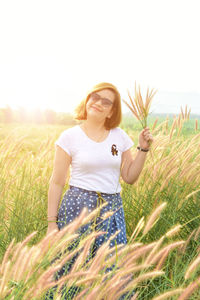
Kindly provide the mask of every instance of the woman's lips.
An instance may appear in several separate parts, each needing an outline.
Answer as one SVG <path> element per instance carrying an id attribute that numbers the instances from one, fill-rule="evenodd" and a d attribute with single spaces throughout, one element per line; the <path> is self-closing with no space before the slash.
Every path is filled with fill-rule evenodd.
<path id="1" fill-rule="evenodd" d="M 91 106 L 91 108 L 96 110 L 97 111 L 101 112 L 101 110 L 100 110 L 96 107 L 95 106 Z"/>

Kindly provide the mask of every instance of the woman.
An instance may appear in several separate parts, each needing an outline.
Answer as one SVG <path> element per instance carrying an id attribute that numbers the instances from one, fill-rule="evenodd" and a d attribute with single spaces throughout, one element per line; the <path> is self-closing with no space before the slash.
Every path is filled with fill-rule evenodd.
<path id="1" fill-rule="evenodd" d="M 84 121 L 81 125 L 77 125 L 64 131 L 60 136 L 56 142 L 56 149 L 53 173 L 51 177 L 48 196 L 48 222 L 49 220 L 47 234 L 55 229 L 61 229 L 67 224 L 73 221 L 80 213 L 83 207 L 87 207 L 89 212 L 97 207 L 100 198 L 109 203 L 101 211 L 99 218 L 96 221 L 96 230 L 102 230 L 108 232 L 97 238 L 95 242 L 96 249 L 105 241 L 111 237 L 117 230 L 121 230 L 117 236 L 110 243 L 110 248 L 116 244 L 127 244 L 125 221 L 121 197 L 120 195 L 121 187 L 119 182 L 120 174 L 125 182 L 132 185 L 138 178 L 142 170 L 149 148 L 149 144 L 154 140 L 148 128 L 144 128 L 139 135 L 139 142 L 138 153 L 133 161 L 130 149 L 134 144 L 130 138 L 123 130 L 118 127 L 121 121 L 121 97 L 116 87 L 109 83 L 100 83 L 93 87 L 88 93 L 85 99 L 81 102 L 76 111 L 77 114 L 76 119 Z M 60 200 L 67 176 L 71 164 L 71 175 L 69 183 L 70 187 L 66 192 L 63 198 L 60 208 L 58 209 Z M 109 218 L 102 222 L 101 215 L 108 211 L 116 212 Z M 81 229 L 81 235 L 89 228 L 86 226 Z M 63 270 L 60 275 L 67 270 Z"/>

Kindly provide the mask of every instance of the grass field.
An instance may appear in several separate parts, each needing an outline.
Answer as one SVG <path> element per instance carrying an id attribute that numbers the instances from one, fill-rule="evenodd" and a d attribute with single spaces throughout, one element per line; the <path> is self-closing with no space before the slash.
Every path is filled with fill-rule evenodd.
<path id="1" fill-rule="evenodd" d="M 156 125 L 153 116 L 149 120 L 149 126 L 153 133 L 155 139 L 139 180 L 133 185 L 128 185 L 122 182 L 122 194 L 129 244 L 140 243 L 144 245 L 152 245 L 147 252 L 142 252 L 137 258 L 137 267 L 149 262 L 152 266 L 142 270 L 132 271 L 135 279 L 149 272 L 159 272 L 162 268 L 163 274 L 151 274 L 135 283 L 134 287 L 138 293 L 136 299 L 153 299 L 161 294 L 178 289 L 175 294 L 161 299 L 200 299 L 200 290 L 198 286 L 200 282 L 200 204 L 200 132 L 194 119 L 189 119 L 182 117 L 167 120 L 160 117 Z M 27 251 L 43 242 L 47 228 L 47 197 L 49 180 L 52 172 L 54 153 L 54 142 L 66 126 L 44 125 L 27 125 L 12 124 L 8 125 L 0 124 L 0 228 L 0 258 L 2 263 L 0 271 L 0 299 L 44 299 L 39 294 L 34 296 L 29 291 L 36 286 L 40 274 L 37 266 L 41 266 L 41 272 L 45 272 L 49 266 L 50 258 L 44 252 L 40 263 L 36 263 L 37 268 L 32 272 L 30 281 L 25 282 L 23 275 L 25 271 L 21 272 L 16 270 L 26 266 L 22 259 L 16 268 L 18 258 L 22 248 L 13 260 L 14 254 L 6 250 L 14 237 L 13 251 L 17 252 L 17 243 L 21 242 L 34 231 L 38 231 L 28 243 L 28 248 L 24 248 L 24 258 Z M 120 282 L 116 281 L 119 286 L 113 286 L 114 282 L 110 278 L 110 286 L 103 287 L 100 280 L 102 277 L 101 270 L 97 268 L 96 275 L 84 282 L 78 282 L 85 293 L 82 299 L 105 299 L 107 290 L 109 295 L 108 299 L 117 299 L 118 291 L 117 287 L 121 287 Z M 140 125 L 132 118 L 123 119 L 121 126 L 132 138 L 136 147 L 138 140 L 138 135 L 141 130 Z M 130 274 L 132 269 L 136 266 L 136 260 L 131 261 L 131 256 L 136 254 L 129 249 L 130 268 L 119 252 L 119 265 L 123 261 Z M 172 228 L 179 224 L 182 226 L 176 228 L 175 232 L 166 234 Z M 155 211 L 163 202 L 167 204 L 159 211 Z M 100 297 L 98 288 L 105 292 Z M 73 279 L 68 279 L 69 284 L 73 285 Z M 153 212 L 158 213 L 150 219 Z M 134 147 L 132 151 L 134 156 L 136 152 Z M 66 182 L 64 193 L 68 186 Z M 51 252 L 52 257 L 57 252 Z M 44 287 L 45 286 L 38 287 L 38 291 Z M 80 272 L 78 268 L 74 271 Z M 88 286 L 92 288 L 87 290 Z M 63 299 L 58 297 L 54 299 Z M 180 241 L 184 243 L 176 243 Z"/>

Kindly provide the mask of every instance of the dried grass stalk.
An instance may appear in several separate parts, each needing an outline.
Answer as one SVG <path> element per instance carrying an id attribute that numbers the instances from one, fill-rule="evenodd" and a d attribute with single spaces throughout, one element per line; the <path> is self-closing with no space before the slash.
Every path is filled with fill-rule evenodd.
<path id="1" fill-rule="evenodd" d="M 187 270 L 185 274 L 185 279 L 188 279 L 194 272 L 196 268 L 200 266 L 200 254 L 190 265 Z"/>
<path id="2" fill-rule="evenodd" d="M 159 216 L 163 209 L 166 207 L 167 203 L 165 202 L 163 203 L 158 207 L 155 210 L 151 215 L 148 220 L 143 232 L 144 235 L 147 234 L 147 233 L 155 224 L 158 219 Z"/>
<path id="3" fill-rule="evenodd" d="M 195 119 L 195 129 L 197 132 L 198 128 L 198 121 L 199 120 Z"/>
<path id="4" fill-rule="evenodd" d="M 130 100 L 130 104 L 126 101 L 123 98 L 123 101 L 131 111 L 138 121 L 141 123 L 142 127 L 143 128 L 147 127 L 147 120 L 149 113 L 152 100 L 156 92 L 152 89 L 149 93 L 149 88 L 147 89 L 146 98 L 144 102 L 141 94 L 140 87 L 141 86 L 136 87 L 136 81 L 135 84 L 135 94 L 132 98 L 128 90 L 128 95 Z"/>
<path id="5" fill-rule="evenodd" d="M 200 277 L 194 282 L 193 282 L 190 284 L 189 285 L 183 292 L 178 299 L 178 300 L 182 300 L 191 299 L 189 298 L 194 291 L 198 288 L 199 288 L 200 282 Z"/>
<path id="6" fill-rule="evenodd" d="M 165 293 L 161 295 L 154 298 L 152 299 L 155 300 L 160 300 L 167 299 L 171 299 L 171 297 L 181 293 L 181 291 L 182 293 L 184 289 L 180 288 L 178 289 L 172 290 Z"/>
<path id="7" fill-rule="evenodd" d="M 171 229 L 165 234 L 167 238 L 168 237 L 171 237 L 175 235 L 180 231 L 181 227 L 181 225 L 177 225 Z"/>

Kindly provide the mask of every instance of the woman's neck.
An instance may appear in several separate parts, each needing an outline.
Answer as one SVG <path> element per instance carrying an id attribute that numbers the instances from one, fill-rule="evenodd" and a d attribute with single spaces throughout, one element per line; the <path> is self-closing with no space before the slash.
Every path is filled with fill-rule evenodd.
<path id="1" fill-rule="evenodd" d="M 101 132 L 105 131 L 106 129 L 104 125 L 104 122 L 100 122 L 93 120 L 88 119 L 84 121 L 84 127 L 90 130 L 93 130 Z"/>
<path id="2" fill-rule="evenodd" d="M 87 136 L 91 139 L 96 142 L 103 142 L 107 137 L 109 133 L 109 131 L 105 128 L 104 124 L 97 123 L 95 122 L 91 122 L 87 120 L 80 125 L 80 126 Z"/>

